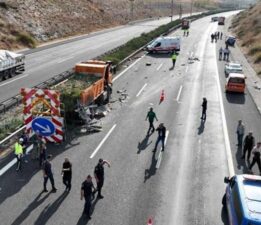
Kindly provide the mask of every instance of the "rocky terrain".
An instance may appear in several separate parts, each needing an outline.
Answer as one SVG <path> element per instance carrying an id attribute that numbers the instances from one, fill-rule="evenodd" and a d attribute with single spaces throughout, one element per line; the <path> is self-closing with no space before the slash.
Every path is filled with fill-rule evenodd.
<path id="1" fill-rule="evenodd" d="M 245 54 L 246 54 L 249 61 L 253 66 L 258 75 L 261 77 L 261 3 L 259 3 L 253 7 L 238 14 L 233 20 L 231 28 L 235 34 L 240 45 Z"/>
<path id="2" fill-rule="evenodd" d="M 131 0 L 42 0 L 0 0 L 0 49 L 15 49 L 23 47 L 34 47 L 38 44 L 47 41 L 90 32 L 127 23 L 132 20 L 136 20 L 141 19 L 160 16 L 169 16 L 171 12 L 171 0 L 135 0 L 132 5 Z M 190 11 L 190 0 L 183 0 L 182 4 L 174 4 L 174 14 L 178 14 L 179 6 L 182 5 L 182 11 L 186 12 Z"/>

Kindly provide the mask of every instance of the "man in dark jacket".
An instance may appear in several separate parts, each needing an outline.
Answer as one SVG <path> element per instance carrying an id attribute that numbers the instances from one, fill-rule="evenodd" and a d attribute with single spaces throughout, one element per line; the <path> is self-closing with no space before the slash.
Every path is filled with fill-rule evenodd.
<path id="1" fill-rule="evenodd" d="M 91 206 L 92 196 L 93 192 L 95 189 L 93 184 L 91 175 L 88 175 L 85 181 L 82 183 L 81 188 L 81 195 L 80 199 L 83 200 L 83 196 L 85 198 L 84 213 L 88 218 L 89 219 L 91 219 Z"/>
<path id="2" fill-rule="evenodd" d="M 66 191 L 70 191 L 71 190 L 71 186 L 72 172 L 72 165 L 68 158 L 65 158 L 65 160 L 63 164 L 62 172 L 63 178 L 63 182 L 66 187 Z"/>
<path id="3" fill-rule="evenodd" d="M 255 144 L 255 140 L 253 136 L 252 137 L 252 132 L 248 132 L 250 133 L 245 137 L 244 142 L 243 154 L 241 158 L 244 159 L 245 159 L 246 152 L 248 152 L 247 159 L 250 160 L 250 158 L 251 152 Z"/>
<path id="4" fill-rule="evenodd" d="M 103 186 L 104 182 L 104 164 L 107 164 L 109 168 L 110 167 L 110 163 L 108 161 L 101 159 L 99 159 L 99 161 L 97 165 L 95 167 L 94 174 L 97 184 L 98 198 L 103 198 L 103 196 L 101 194 L 101 190 Z"/>
<path id="5" fill-rule="evenodd" d="M 201 120 L 206 120 L 206 116 L 207 106 L 207 100 L 204 96 L 203 101 L 201 107 L 202 105 L 202 113 Z"/>
<path id="6" fill-rule="evenodd" d="M 152 128 L 152 133 L 153 133 L 155 129 L 153 123 L 155 118 L 158 122 L 158 120 L 157 117 L 155 113 L 154 111 L 153 113 L 153 108 L 150 108 L 149 112 L 147 113 L 146 120 L 149 120 L 149 128 L 147 134 L 148 135 L 149 135 Z"/>
<path id="7" fill-rule="evenodd" d="M 162 145 L 162 151 L 164 151 L 164 146 L 166 131 L 166 129 L 163 123 L 160 123 L 157 129 L 155 130 L 158 131 L 158 136 L 155 146 L 154 151 L 156 151 L 157 147 L 159 142 L 161 141 Z"/>
<path id="8" fill-rule="evenodd" d="M 52 170 L 50 161 L 49 161 L 51 157 L 49 156 L 48 155 L 47 160 L 44 161 L 43 166 L 43 171 L 44 181 L 44 185 L 43 183 L 44 187 L 43 192 L 48 192 L 47 187 L 46 187 L 48 179 L 50 179 L 50 180 L 52 187 L 52 192 L 56 192 L 57 190 L 55 186 Z"/>

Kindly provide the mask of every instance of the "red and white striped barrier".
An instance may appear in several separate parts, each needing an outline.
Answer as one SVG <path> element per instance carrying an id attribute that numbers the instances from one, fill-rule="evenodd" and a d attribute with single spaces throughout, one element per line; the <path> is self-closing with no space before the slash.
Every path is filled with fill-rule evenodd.
<path id="1" fill-rule="evenodd" d="M 24 121 L 26 128 L 26 132 L 29 133 L 33 132 L 32 129 L 32 122 L 35 118 L 40 117 L 44 117 L 49 120 L 54 124 L 55 128 L 55 132 L 52 136 L 44 137 L 47 141 L 54 142 L 62 142 L 63 138 L 63 119 L 60 115 L 60 94 L 54 90 L 41 89 L 29 88 L 21 88 L 21 94 L 23 97 L 24 111 L 23 109 L 24 117 Z M 34 107 L 41 103 L 48 109 L 48 112 L 38 112 Z"/>

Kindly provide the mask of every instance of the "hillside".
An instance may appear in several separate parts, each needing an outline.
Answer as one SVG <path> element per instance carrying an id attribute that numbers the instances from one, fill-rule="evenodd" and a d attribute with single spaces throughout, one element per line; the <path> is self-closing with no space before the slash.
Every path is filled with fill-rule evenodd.
<path id="1" fill-rule="evenodd" d="M 160 16 L 170 16 L 171 1 L 167 0 L 135 0 L 132 6 L 129 0 L 40 0 L 0 0 L 0 49 L 15 49 L 25 47 L 34 47 L 39 44 L 47 41 L 90 32 L 106 28 L 128 23 L 128 21 Z M 181 3 L 183 13 L 190 11 L 190 0 L 184 0 L 174 7 L 174 14 L 178 14 L 179 8 Z M 194 12 L 196 7 L 193 8 Z"/>
<path id="2" fill-rule="evenodd" d="M 259 76 L 261 77 L 261 3 L 258 3 L 258 4 L 251 8 L 240 13 L 233 19 L 232 24 L 232 29 L 235 34 L 235 35 L 239 40 L 239 44 L 246 55 L 249 61 L 253 66 Z"/>

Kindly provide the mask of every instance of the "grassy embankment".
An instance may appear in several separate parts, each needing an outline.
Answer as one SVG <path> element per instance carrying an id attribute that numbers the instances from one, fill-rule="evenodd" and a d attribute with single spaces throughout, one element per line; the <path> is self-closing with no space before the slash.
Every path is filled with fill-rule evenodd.
<path id="1" fill-rule="evenodd" d="M 253 7 L 240 13 L 233 19 L 232 24 L 232 29 L 239 41 L 239 44 L 246 55 L 249 61 L 253 66 L 258 75 L 261 77 L 261 2 Z"/>

